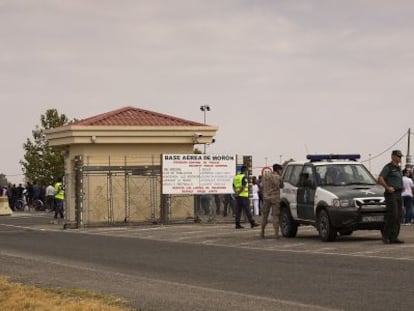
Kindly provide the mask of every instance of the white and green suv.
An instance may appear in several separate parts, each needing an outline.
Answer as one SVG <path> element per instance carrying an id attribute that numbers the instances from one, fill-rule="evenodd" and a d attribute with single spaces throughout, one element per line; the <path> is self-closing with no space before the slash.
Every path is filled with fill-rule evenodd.
<path id="1" fill-rule="evenodd" d="M 329 155 L 307 155 L 308 161 L 296 162 L 290 162 L 285 168 L 283 174 L 284 187 L 281 191 L 280 225 L 283 236 L 288 237 L 296 237 L 299 225 L 313 225 L 319 232 L 320 238 L 324 241 L 334 241 L 338 235 L 349 235 L 356 230 L 383 230 L 385 210 L 384 189 L 377 184 L 375 179 L 365 166 L 358 161 L 359 155 L 354 154 L 340 155 L 327 154 Z"/>

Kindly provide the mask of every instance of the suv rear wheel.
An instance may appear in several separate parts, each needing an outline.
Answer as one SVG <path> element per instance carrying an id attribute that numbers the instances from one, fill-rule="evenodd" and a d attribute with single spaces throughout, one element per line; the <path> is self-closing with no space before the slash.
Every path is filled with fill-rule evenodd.
<path id="1" fill-rule="evenodd" d="M 334 241 L 336 238 L 336 231 L 332 226 L 327 211 L 323 209 L 323 210 L 320 211 L 318 218 L 318 227 L 320 238 L 324 241 Z"/>
<path id="2" fill-rule="evenodd" d="M 297 234 L 298 226 L 296 222 L 293 219 L 288 209 L 288 208 L 285 207 L 281 209 L 280 214 L 280 224 L 282 235 L 285 237 L 295 237 Z"/>

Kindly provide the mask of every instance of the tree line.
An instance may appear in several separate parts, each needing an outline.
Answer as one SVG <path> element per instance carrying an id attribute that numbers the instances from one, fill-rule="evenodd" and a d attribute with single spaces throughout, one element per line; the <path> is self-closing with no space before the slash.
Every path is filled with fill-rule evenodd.
<path id="1" fill-rule="evenodd" d="M 50 146 L 45 136 L 45 130 L 62 126 L 68 124 L 69 120 L 65 114 L 61 114 L 55 109 L 48 109 L 45 113 L 40 116 L 40 125 L 36 125 L 31 138 L 27 138 L 23 145 L 24 153 L 23 159 L 18 162 L 21 166 L 25 181 L 41 185 L 47 185 L 52 184 L 64 175 L 64 162 L 63 147 L 57 146 Z M 5 174 L 0 173 L 0 186 L 6 187 L 9 183 Z"/>

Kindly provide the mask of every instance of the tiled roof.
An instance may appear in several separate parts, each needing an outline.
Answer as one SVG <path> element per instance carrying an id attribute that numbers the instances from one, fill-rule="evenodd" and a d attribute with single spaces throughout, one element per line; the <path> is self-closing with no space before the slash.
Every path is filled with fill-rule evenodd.
<path id="1" fill-rule="evenodd" d="M 204 126 L 204 124 L 183 119 L 159 113 L 137 108 L 133 107 L 125 107 L 119 109 L 84 119 L 71 122 L 70 125 L 95 126 Z"/>

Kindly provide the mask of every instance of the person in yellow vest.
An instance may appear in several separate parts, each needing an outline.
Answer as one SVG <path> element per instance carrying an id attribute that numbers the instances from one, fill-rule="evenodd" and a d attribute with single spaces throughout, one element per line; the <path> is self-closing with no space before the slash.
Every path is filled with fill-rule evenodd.
<path id="1" fill-rule="evenodd" d="M 64 216 L 64 199 L 65 195 L 64 186 L 62 182 L 62 178 L 57 182 L 56 182 L 54 186 L 55 192 L 55 209 L 54 218 L 56 219 L 58 218 L 58 214 L 63 220 Z"/>
<path id="2" fill-rule="evenodd" d="M 235 193 L 236 197 L 236 207 L 235 228 L 240 229 L 244 228 L 240 223 L 241 215 L 243 210 L 244 210 L 249 222 L 251 223 L 251 229 L 259 225 L 255 222 L 251 214 L 250 205 L 249 195 L 248 190 L 248 185 L 247 166 L 243 165 L 241 168 L 241 172 L 236 175 L 233 180 L 233 189 Z"/>

